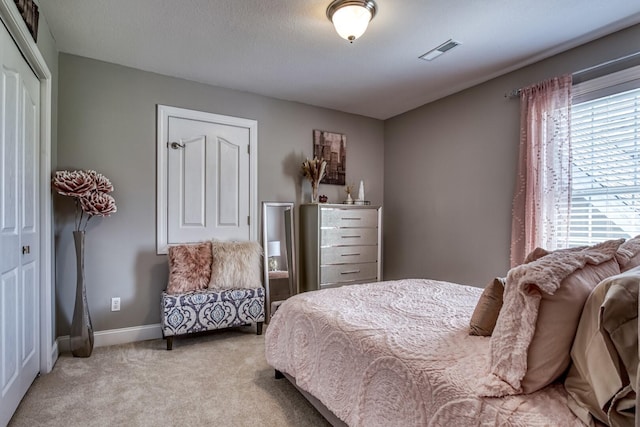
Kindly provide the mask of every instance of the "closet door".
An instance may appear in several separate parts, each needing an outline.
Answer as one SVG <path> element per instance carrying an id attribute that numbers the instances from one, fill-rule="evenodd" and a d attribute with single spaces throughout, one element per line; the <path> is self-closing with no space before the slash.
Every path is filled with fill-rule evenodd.
<path id="1" fill-rule="evenodd" d="M 39 206 L 38 201 L 39 163 L 39 82 L 21 55 L 4 26 L 0 24 L 0 168 L 0 407 L 0 426 L 7 423 L 39 371 L 39 281 Z"/>

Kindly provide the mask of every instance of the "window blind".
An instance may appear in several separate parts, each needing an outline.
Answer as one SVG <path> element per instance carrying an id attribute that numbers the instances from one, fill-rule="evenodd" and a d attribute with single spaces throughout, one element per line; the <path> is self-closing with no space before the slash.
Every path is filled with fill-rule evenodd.
<path id="1" fill-rule="evenodd" d="M 571 114 L 571 139 L 572 163 L 571 206 L 568 213 L 569 229 L 566 240 L 570 246 L 586 245 L 620 237 L 629 238 L 640 234 L 640 87 L 581 102 L 574 101 Z"/>

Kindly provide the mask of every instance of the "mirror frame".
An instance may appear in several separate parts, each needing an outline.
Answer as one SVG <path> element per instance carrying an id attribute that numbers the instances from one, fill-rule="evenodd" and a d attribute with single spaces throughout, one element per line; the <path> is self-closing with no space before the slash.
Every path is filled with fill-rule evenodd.
<path id="1" fill-rule="evenodd" d="M 269 223 L 270 219 L 269 214 L 270 208 L 282 208 L 283 215 L 281 219 L 283 232 L 284 244 L 288 269 L 289 295 L 291 296 L 295 295 L 297 291 L 296 270 L 295 258 L 296 252 L 294 226 L 294 208 L 295 204 L 292 202 L 262 202 L 262 244 L 264 253 L 263 258 L 263 277 L 265 292 L 265 311 L 266 321 L 268 324 L 271 316 L 271 289 L 269 277 L 269 252 L 268 254 Z"/>

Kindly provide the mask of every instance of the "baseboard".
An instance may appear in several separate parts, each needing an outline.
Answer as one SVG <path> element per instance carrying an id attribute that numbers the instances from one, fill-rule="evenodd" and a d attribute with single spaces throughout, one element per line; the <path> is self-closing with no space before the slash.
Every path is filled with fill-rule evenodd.
<path id="1" fill-rule="evenodd" d="M 126 328 L 116 329 L 94 332 L 94 347 L 101 347 L 160 338 L 162 338 L 161 324 L 152 324 Z M 62 336 L 57 338 L 57 348 L 60 353 L 66 352 L 70 352 L 70 336 Z"/>
<path id="2" fill-rule="evenodd" d="M 58 340 L 55 340 L 53 344 L 51 350 L 50 359 L 51 363 L 50 365 L 47 373 L 51 371 L 57 360 L 59 356 L 59 347 Z"/>

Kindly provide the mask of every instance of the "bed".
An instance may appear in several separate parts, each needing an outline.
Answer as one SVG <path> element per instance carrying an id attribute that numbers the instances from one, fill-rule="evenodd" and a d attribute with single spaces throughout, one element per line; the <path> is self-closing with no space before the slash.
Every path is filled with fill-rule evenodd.
<path id="1" fill-rule="evenodd" d="M 327 419 L 335 425 L 344 424 L 351 426 L 441 426 L 456 425 L 565 426 L 583 425 L 567 406 L 567 391 L 561 383 L 553 383 L 534 393 L 494 397 L 480 397 L 477 390 L 490 362 L 490 338 L 469 335 L 469 320 L 483 290 L 463 285 L 424 279 L 410 279 L 356 285 L 299 294 L 284 302 L 271 320 L 265 337 L 267 362 L 307 395 L 312 396 Z"/>

